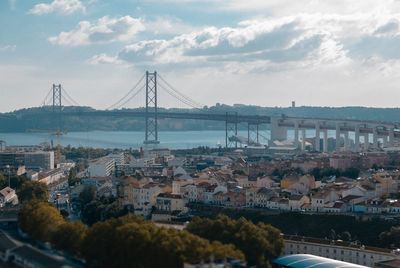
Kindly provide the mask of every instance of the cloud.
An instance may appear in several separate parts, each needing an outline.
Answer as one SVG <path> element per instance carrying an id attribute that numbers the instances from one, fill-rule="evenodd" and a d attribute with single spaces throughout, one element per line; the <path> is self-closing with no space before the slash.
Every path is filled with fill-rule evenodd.
<path id="1" fill-rule="evenodd" d="M 116 57 L 110 56 L 106 54 L 103 53 L 103 54 L 96 55 L 91 58 L 87 60 L 87 64 L 88 63 L 92 65 L 103 64 L 124 64 L 124 61 L 121 60 Z"/>
<path id="2" fill-rule="evenodd" d="M 374 35 L 379 36 L 384 36 L 397 35 L 399 32 L 399 22 L 397 19 L 393 19 L 388 21 L 382 25 L 381 25 L 374 31 Z"/>
<path id="3" fill-rule="evenodd" d="M 118 41 L 127 41 L 133 39 L 138 32 L 145 30 L 145 27 L 141 19 L 138 19 L 127 16 L 116 18 L 105 16 L 92 23 L 88 21 L 81 21 L 74 30 L 66 32 L 62 32 L 57 36 L 50 37 L 48 40 L 51 44 L 65 46 L 79 46 L 92 44 L 107 43 Z"/>
<path id="4" fill-rule="evenodd" d="M 238 73 L 256 71 L 264 72 L 317 67 L 322 65 L 355 66 L 359 69 L 362 64 L 380 64 L 378 70 L 392 70 L 393 63 L 386 66 L 384 61 L 400 59 L 400 29 L 399 25 L 400 14 L 373 13 L 335 14 L 300 14 L 291 16 L 273 17 L 243 21 L 239 23 L 234 27 L 209 27 L 183 34 L 179 34 L 169 38 L 143 40 L 127 45 L 115 55 L 109 57 L 141 67 L 155 65 L 169 69 L 172 64 L 176 68 L 183 67 L 192 69 L 197 68 L 220 68 Z M 371 58 L 377 59 L 373 61 L 367 61 Z"/>
<path id="5" fill-rule="evenodd" d="M 52 13 L 56 12 L 61 14 L 68 15 L 72 14 L 76 12 L 85 12 L 86 8 L 84 4 L 79 0 L 54 0 L 54 1 L 48 4 L 44 3 L 37 4 L 28 12 L 29 14 L 40 15 Z"/>
<path id="6" fill-rule="evenodd" d="M 194 27 L 188 24 L 177 18 L 171 17 L 155 17 L 157 18 L 149 19 L 143 19 L 143 21 L 146 27 L 147 31 L 149 31 L 156 35 L 170 35 L 188 33 L 199 29 L 196 27 Z"/>
<path id="7" fill-rule="evenodd" d="M 249 21 L 243 21 L 235 27 L 210 27 L 187 34 L 178 35 L 170 39 L 156 39 L 137 42 L 126 46 L 118 55 L 118 59 L 138 65 L 143 64 L 174 64 L 209 65 L 236 62 L 253 62 L 258 64 L 263 61 L 265 65 L 277 65 L 281 63 L 289 63 L 296 62 L 302 65 L 316 63 L 337 63 L 346 58 L 346 52 L 342 45 L 335 35 L 323 29 L 312 27 L 308 24 L 309 18 L 294 16 L 288 17 Z"/>
<path id="8" fill-rule="evenodd" d="M 0 52 L 14 52 L 16 49 L 16 45 L 0 45 Z"/>
<path id="9" fill-rule="evenodd" d="M 199 28 L 197 28 L 184 23 L 179 19 L 171 17 L 158 17 L 150 19 L 140 18 L 134 18 L 130 16 L 117 17 L 113 18 L 106 16 L 94 22 L 84 21 L 79 22 L 75 29 L 70 31 L 62 32 L 55 36 L 48 38 L 48 41 L 53 44 L 65 46 L 79 46 L 100 43 L 108 43 L 118 41 L 126 41 L 134 39 L 139 32 L 145 32 L 149 35 L 166 37 L 193 31 Z"/>

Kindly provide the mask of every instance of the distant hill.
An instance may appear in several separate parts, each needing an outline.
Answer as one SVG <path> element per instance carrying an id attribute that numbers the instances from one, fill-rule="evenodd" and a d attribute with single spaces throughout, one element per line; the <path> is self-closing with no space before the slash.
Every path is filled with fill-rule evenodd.
<path id="1" fill-rule="evenodd" d="M 290 116 L 343 119 L 352 119 L 382 121 L 400 122 L 400 108 L 379 108 L 357 107 L 297 107 L 293 108 L 289 107 L 263 107 L 237 104 L 232 106 L 220 104 L 214 106 L 202 108 L 201 112 L 220 113 L 232 113 L 258 115 L 276 115 L 283 114 Z M 0 114 L 0 132 L 37 132 L 57 129 L 55 128 L 57 115 L 49 115 L 38 117 L 32 117 L 34 114 L 50 108 L 28 108 L 6 113 Z M 105 118 L 98 117 L 94 118 L 80 117 L 65 117 L 63 120 L 63 129 L 70 131 L 85 131 L 100 130 L 113 131 L 117 130 L 124 131 L 142 131 L 144 128 L 144 119 L 138 118 Z M 219 130 L 224 129 L 225 125 L 223 122 L 163 119 L 159 121 L 159 130 Z M 199 112 L 199 110 L 187 109 L 166 109 L 160 108 L 159 111 L 182 112 Z M 88 107 L 65 107 L 64 110 L 69 111 L 80 110 L 95 111 L 95 109 Z M 143 107 L 131 110 L 139 111 L 143 111 Z"/>

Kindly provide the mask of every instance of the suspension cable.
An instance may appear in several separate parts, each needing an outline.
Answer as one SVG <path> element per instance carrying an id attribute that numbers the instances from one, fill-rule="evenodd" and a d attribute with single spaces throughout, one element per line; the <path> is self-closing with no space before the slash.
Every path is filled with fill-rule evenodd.
<path id="1" fill-rule="evenodd" d="M 192 103 L 185 99 L 184 99 L 178 95 L 173 91 L 172 91 L 166 87 L 161 83 L 158 83 L 158 87 L 162 89 L 171 96 L 183 103 L 190 107 L 195 109 L 202 110 L 202 107 L 200 107 Z"/>
<path id="2" fill-rule="evenodd" d="M 158 76 L 168 87 L 182 98 L 191 103 L 195 106 L 199 107 L 203 107 L 206 106 L 202 104 L 185 95 L 176 89 L 161 76 L 159 74 Z"/>
<path id="3" fill-rule="evenodd" d="M 43 101 L 43 106 L 46 106 L 46 103 L 52 91 L 52 87 L 47 94 Z"/>
<path id="4" fill-rule="evenodd" d="M 106 108 L 106 110 L 114 109 L 115 107 L 120 105 L 121 102 L 125 101 L 125 100 L 139 85 L 143 80 L 145 77 L 145 75 L 143 75 L 140 79 L 135 85 L 135 86 L 128 91 L 128 93 L 127 93 L 120 99 L 115 103 L 112 105 Z M 123 106 L 125 104 L 124 102 Z"/>
<path id="5" fill-rule="evenodd" d="M 123 102 L 123 103 L 116 107 L 116 109 L 120 109 L 121 108 L 127 103 L 137 96 L 141 91 L 145 89 L 145 85 L 144 85 L 131 96 Z"/>
<path id="6" fill-rule="evenodd" d="M 78 102 L 73 99 L 65 89 L 63 86 L 62 89 L 64 94 L 61 95 L 64 96 L 64 95 L 68 98 L 69 98 L 70 101 L 72 105 L 80 106 Z"/>

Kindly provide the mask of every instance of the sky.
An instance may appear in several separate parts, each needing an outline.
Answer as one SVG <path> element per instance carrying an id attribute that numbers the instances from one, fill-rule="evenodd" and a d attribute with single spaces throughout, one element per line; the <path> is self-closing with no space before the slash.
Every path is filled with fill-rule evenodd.
<path id="1" fill-rule="evenodd" d="M 0 113 L 26 107 L 41 106 L 53 83 L 60 84 L 78 104 L 104 109 L 116 102 L 131 89 L 147 70 L 155 70 L 173 87 L 202 105 L 229 104 L 248 104 L 264 106 L 290 106 L 293 100 L 297 106 L 345 106 L 398 107 L 400 98 L 400 0 L 157 0 L 0 0 Z M 159 104 L 165 107 L 187 107 L 160 89 Z M 137 95 L 125 107 L 144 106 L 144 96 Z"/>

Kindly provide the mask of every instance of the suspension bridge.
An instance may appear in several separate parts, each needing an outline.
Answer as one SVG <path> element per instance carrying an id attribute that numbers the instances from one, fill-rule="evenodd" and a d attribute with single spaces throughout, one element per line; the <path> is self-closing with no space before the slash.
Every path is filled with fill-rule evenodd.
<path id="1" fill-rule="evenodd" d="M 42 110 L 35 115 L 51 114 L 56 121 L 60 130 L 63 117 L 73 116 L 86 117 L 112 117 L 145 118 L 145 129 L 144 144 L 159 144 L 159 120 L 166 119 L 184 120 L 188 119 L 225 122 L 225 147 L 229 148 L 233 147 L 237 148 L 239 143 L 251 146 L 261 146 L 261 138 L 266 139 L 261 133 L 269 128 L 271 132 L 269 141 L 280 140 L 287 140 L 287 129 L 294 129 L 294 144 L 300 148 L 305 149 L 306 130 L 311 129 L 315 130 L 315 142 L 314 146 L 317 151 L 327 151 L 328 137 L 328 131 L 335 131 L 337 141 L 344 137 L 343 149 L 349 149 L 349 132 L 355 132 L 355 150 L 359 151 L 361 147 L 360 142 L 360 136 L 364 143 L 364 149 L 368 150 L 370 143 L 368 136 L 372 135 L 373 148 L 377 148 L 380 139 L 386 147 L 394 145 L 395 139 L 400 139 L 400 127 L 399 123 L 368 121 L 359 120 L 288 117 L 284 115 L 275 116 L 259 115 L 247 115 L 235 113 L 210 113 L 199 103 L 175 88 L 162 76 L 155 71 L 151 72 L 147 71 L 130 90 L 117 101 L 104 110 L 90 110 L 84 109 L 64 110 L 65 104 L 69 106 L 83 107 L 67 92 L 61 84 L 53 85 L 44 100 L 42 106 L 51 108 Z M 188 112 L 181 112 L 159 111 L 160 95 L 169 96 L 185 107 L 192 109 Z M 246 125 L 247 131 L 247 137 L 238 136 L 238 124 Z M 134 100 L 139 101 L 139 106 L 143 108 L 134 110 L 126 109 Z M 336 149 L 340 150 L 340 143 L 336 142 Z M 321 144 L 321 133 L 323 136 Z"/>
<path id="2" fill-rule="evenodd" d="M 84 109 L 71 111 L 66 111 L 62 108 L 66 105 L 70 106 L 83 107 L 65 89 L 61 84 L 54 84 L 43 101 L 42 106 L 51 108 L 35 114 L 37 117 L 50 112 L 57 120 L 59 130 L 61 127 L 62 118 L 70 116 L 89 117 L 122 117 L 145 118 L 144 144 L 159 144 L 158 126 L 159 120 L 166 119 L 171 119 L 182 120 L 187 119 L 225 122 L 225 147 L 238 147 L 238 143 L 243 143 L 247 145 L 261 145 L 260 142 L 261 137 L 266 138 L 261 133 L 261 125 L 269 125 L 271 121 L 271 116 L 247 115 L 241 115 L 237 113 L 210 113 L 204 110 L 204 106 L 181 92 L 174 87 L 156 71 L 152 72 L 147 71 L 129 91 L 116 102 L 108 107 L 104 110 L 88 111 Z M 186 108 L 190 108 L 192 110 L 186 113 L 180 112 L 167 112 L 159 110 L 160 92 L 176 100 Z M 135 100 L 145 101 L 143 108 L 139 111 L 126 109 L 128 104 Z M 247 124 L 247 137 L 238 137 L 238 124 Z M 144 99 L 140 96 L 144 94 Z"/>

